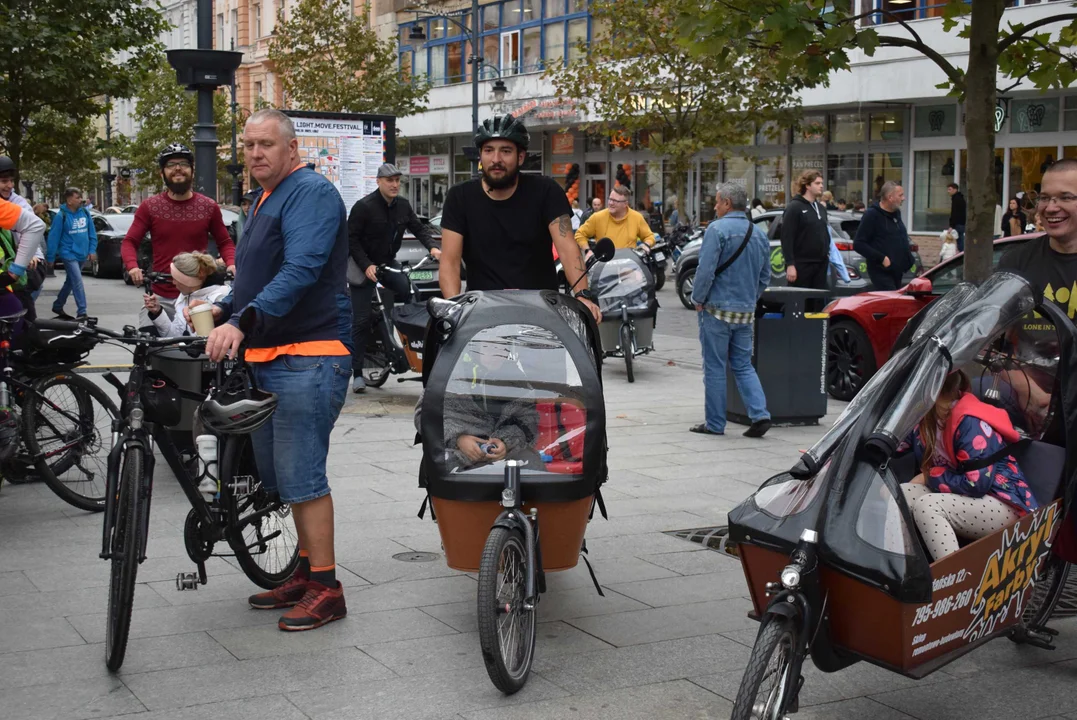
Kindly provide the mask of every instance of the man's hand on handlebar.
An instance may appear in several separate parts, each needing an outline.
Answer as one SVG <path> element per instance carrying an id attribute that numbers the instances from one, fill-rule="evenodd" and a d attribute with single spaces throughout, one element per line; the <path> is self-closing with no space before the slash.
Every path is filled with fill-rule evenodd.
<path id="1" fill-rule="evenodd" d="M 227 265 L 226 272 L 230 274 L 234 280 L 236 270 L 236 266 L 233 264 L 228 266 Z"/>
<path id="2" fill-rule="evenodd" d="M 377 266 L 373 265 L 369 265 L 364 272 L 365 276 L 372 282 L 378 282 L 377 272 L 378 274 Z"/>
<path id="3" fill-rule="evenodd" d="M 206 343 L 206 353 L 214 362 L 218 362 L 225 358 L 235 359 L 245 336 L 243 332 L 231 324 L 225 324 L 215 328 L 208 337 Z"/>
<path id="4" fill-rule="evenodd" d="M 429 249 L 429 254 L 436 260 L 440 261 L 441 256 L 442 252 L 440 248 L 435 248 Z"/>
<path id="5" fill-rule="evenodd" d="M 133 284 L 137 286 L 143 284 L 144 280 L 143 271 L 139 267 L 128 269 L 128 274 Z"/>

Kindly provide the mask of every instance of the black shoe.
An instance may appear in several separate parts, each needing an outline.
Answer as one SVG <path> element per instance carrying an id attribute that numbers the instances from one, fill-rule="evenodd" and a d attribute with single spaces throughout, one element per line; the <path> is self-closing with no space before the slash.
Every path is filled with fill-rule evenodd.
<path id="1" fill-rule="evenodd" d="M 762 438 L 772 426 L 770 419 L 764 419 L 755 422 L 742 434 L 746 437 L 753 438 Z"/>
<path id="2" fill-rule="evenodd" d="M 705 423 L 700 424 L 690 428 L 690 432 L 701 434 L 718 435 L 724 435 L 724 432 L 717 432 L 710 429 Z"/>
<path id="3" fill-rule="evenodd" d="M 85 322 L 88 320 L 88 316 L 85 314 L 80 314 L 75 317 L 75 321 L 81 322 Z"/>
<path id="4" fill-rule="evenodd" d="M 67 321 L 71 321 L 75 319 L 73 316 L 71 316 L 62 310 L 53 309 L 53 313 L 55 314 L 56 318 L 62 320 Z"/>

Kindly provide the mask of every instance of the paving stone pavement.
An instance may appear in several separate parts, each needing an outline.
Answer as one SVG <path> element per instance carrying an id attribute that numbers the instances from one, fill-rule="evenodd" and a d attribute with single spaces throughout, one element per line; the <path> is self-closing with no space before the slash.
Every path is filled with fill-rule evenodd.
<path id="1" fill-rule="evenodd" d="M 182 544 L 182 524 L 188 508 L 165 464 L 158 463 L 148 561 L 140 568 L 131 640 L 122 672 L 110 676 L 104 666 L 104 617 L 108 568 L 97 557 L 101 519 L 68 507 L 41 485 L 3 486 L 0 500 L 0 720 L 92 718 L 286 720 L 316 718 L 527 720 L 546 718 L 694 719 L 727 717 L 755 635 L 743 578 L 734 560 L 662 532 L 724 523 L 725 513 L 820 435 L 821 428 L 775 428 L 764 440 L 691 436 L 686 428 L 702 418 L 701 378 L 690 332 L 655 337 L 664 354 L 637 362 L 637 383 L 627 384 L 622 366 L 611 362 L 605 374 L 612 477 L 604 490 L 610 521 L 596 519 L 588 530 L 590 557 L 607 597 L 596 596 L 584 566 L 549 577 L 549 591 L 540 602 L 537 656 L 527 688 L 508 698 L 495 691 L 483 668 L 475 619 L 476 577 L 447 569 L 443 562 L 405 563 L 391 557 L 410 550 L 441 553 L 437 527 L 415 516 L 423 495 L 415 485 L 419 450 L 412 445 L 411 410 L 419 385 L 393 382 L 362 397 L 350 397 L 336 429 L 329 467 L 336 505 L 338 562 L 350 609 L 348 618 L 311 633 L 282 634 L 275 627 L 276 614 L 250 610 L 244 601 L 253 588 L 230 559 L 212 559 L 209 584 L 192 593 L 174 590 L 175 573 L 193 569 Z M 809 668 L 799 718 L 835 720 L 1077 718 L 1077 620 L 1060 622 L 1058 649 L 1050 653 L 997 640 L 918 683 L 863 663 L 831 676 Z M 91 309 L 109 327 L 121 326 L 140 301 L 137 292 L 114 281 L 87 280 Z M 663 313 L 684 313 L 670 291 L 662 291 Z M 102 348 L 96 362 L 122 362 L 122 353 Z"/>

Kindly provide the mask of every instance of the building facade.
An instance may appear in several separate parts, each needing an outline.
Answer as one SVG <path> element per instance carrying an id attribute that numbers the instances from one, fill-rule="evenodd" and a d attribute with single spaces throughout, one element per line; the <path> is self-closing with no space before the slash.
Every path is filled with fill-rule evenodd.
<path id="1" fill-rule="evenodd" d="M 508 110 L 523 118 L 534 136 L 527 169 L 566 181 L 579 175 L 579 201 L 606 195 L 615 181 L 630 186 L 638 208 L 662 199 L 666 217 L 675 205 L 701 223 L 711 219 L 715 183 L 734 180 L 768 205 L 784 205 L 792 182 L 803 169 L 821 169 L 834 196 L 851 204 L 872 202 L 884 181 L 897 180 L 907 188 L 906 218 L 912 234 L 936 235 L 947 226 L 950 202 L 946 184 L 967 179 L 962 108 L 935 86 L 946 78 L 931 61 L 909 49 L 879 48 L 873 57 L 851 52 L 852 70 L 833 74 L 829 86 L 803 92 L 804 115 L 799 127 L 759 132 L 753 145 L 724 158 L 701 152 L 688 176 L 686 198 L 673 197 L 674 180 L 662 158 L 648 151 L 646 137 L 587 134 L 580 127 L 590 119 L 555 97 L 552 83 L 541 78 L 541 69 L 574 55 L 577 39 L 589 40 L 599 32 L 584 0 L 499 0 L 482 3 L 480 21 L 482 61 L 480 119 Z M 421 214 L 438 215 L 448 186 L 470 176 L 464 149 L 471 144 L 471 99 L 467 36 L 453 23 L 402 10 L 395 14 L 402 72 L 425 75 L 434 83 L 427 111 L 400 120 L 400 163 L 409 173 L 404 187 Z M 1060 157 L 1077 157 L 1077 91 L 1041 94 L 1021 87 L 1004 96 L 997 112 L 998 201 L 1036 190 L 1047 164 Z M 966 64 L 967 43 L 942 29 L 941 4 L 922 0 L 860 0 L 862 12 L 881 11 L 864 22 L 884 25 L 900 18 L 956 65 Z M 1047 0 L 1010 0 L 1003 23 L 1025 23 L 1056 14 L 1058 6 Z M 458 11 L 469 28 L 469 5 L 445 2 L 430 9 L 451 14 Z M 509 89 L 507 99 L 495 100 L 490 85 L 499 74 Z M 414 25 L 421 25 L 426 42 L 415 48 L 408 38 Z"/>

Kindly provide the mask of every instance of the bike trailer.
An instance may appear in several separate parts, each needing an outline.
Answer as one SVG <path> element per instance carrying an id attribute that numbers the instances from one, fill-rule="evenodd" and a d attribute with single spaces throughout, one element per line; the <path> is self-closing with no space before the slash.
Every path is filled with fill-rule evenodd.
<path id="1" fill-rule="evenodd" d="M 598 326 L 604 351 L 608 352 L 619 346 L 619 321 L 626 316 L 635 321 L 637 347 L 651 347 L 658 308 L 654 277 L 644 261 L 634 250 L 620 249 L 609 262 L 596 262 L 588 274 L 589 287 L 603 315 L 604 322 Z"/>
<path id="2" fill-rule="evenodd" d="M 405 354 L 412 370 L 416 372 L 421 372 L 423 360 L 425 336 L 430 317 L 425 301 L 420 303 L 411 303 L 394 307 L 391 312 L 393 323 L 400 335 Z"/>
<path id="3" fill-rule="evenodd" d="M 586 528 L 599 488 L 606 478 L 605 411 L 602 397 L 599 359 L 594 322 L 576 300 L 552 291 L 469 292 L 457 301 L 432 301 L 434 316 L 428 341 L 419 427 L 424 449 L 419 484 L 427 490 L 450 568 L 476 572 L 491 525 L 501 512 L 506 460 L 523 462 L 521 492 L 525 511 L 537 510 L 542 567 L 549 571 L 569 569 L 577 564 Z M 496 439 L 504 453 L 487 454 L 480 446 Z"/>

